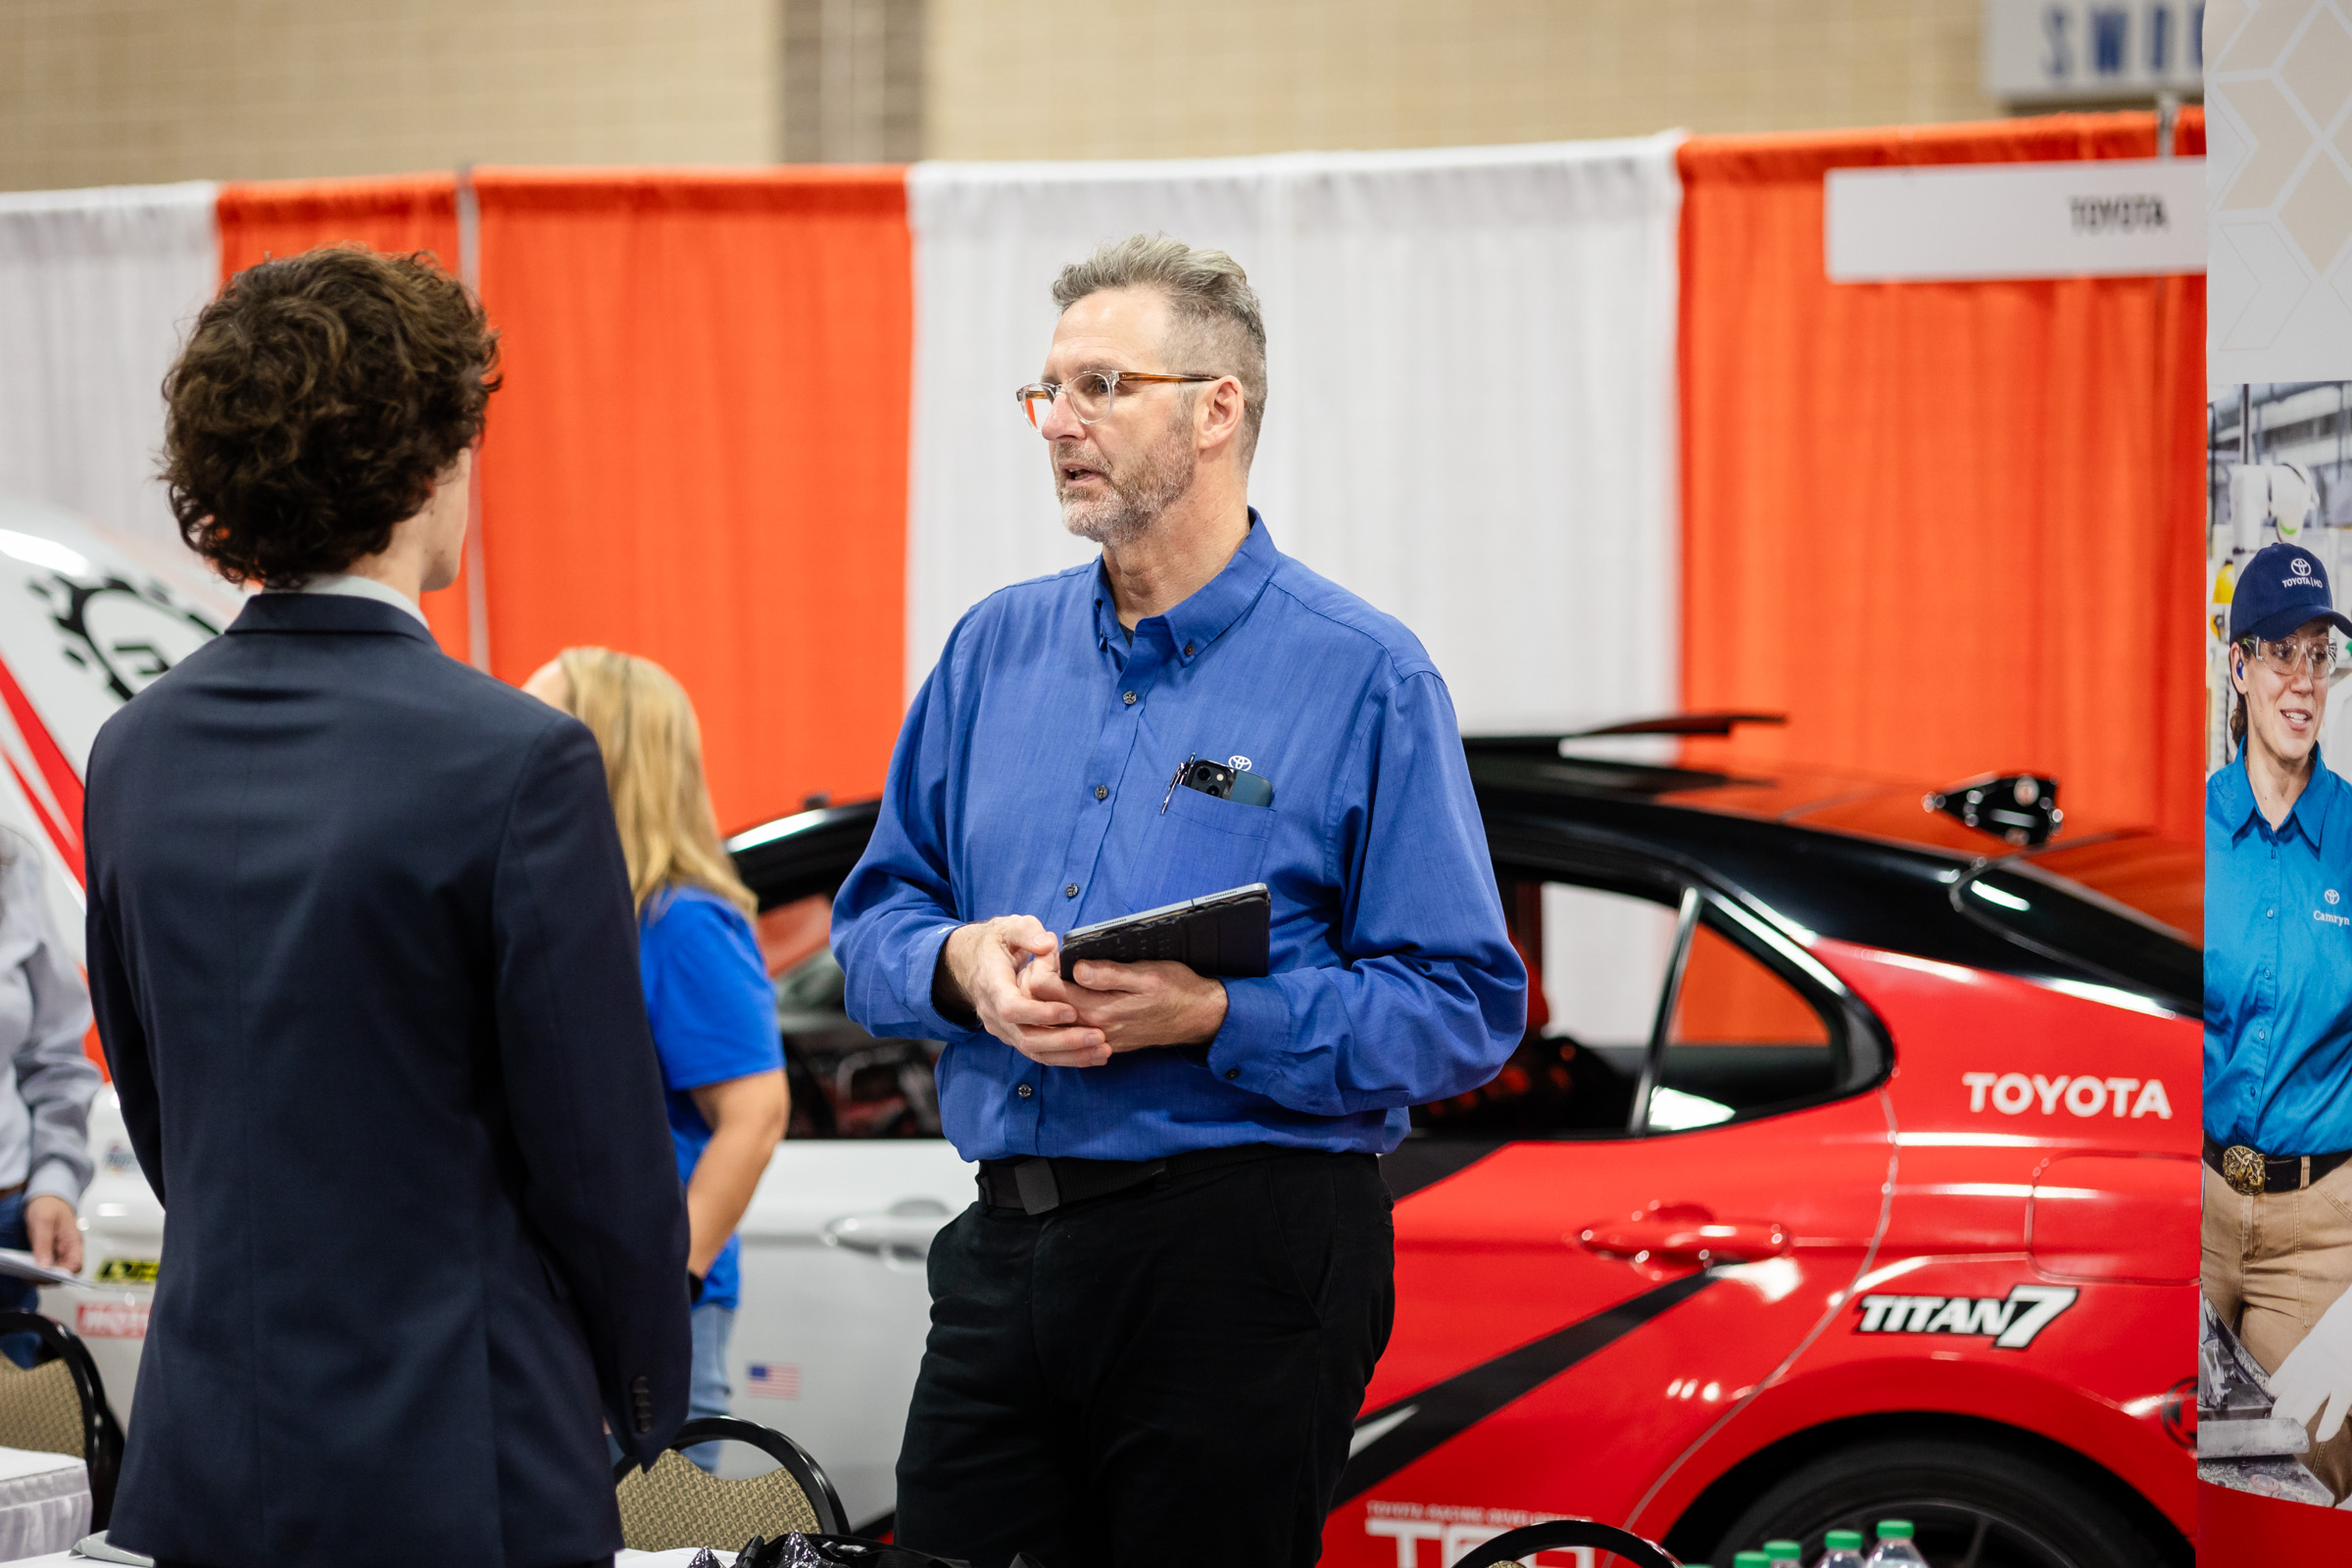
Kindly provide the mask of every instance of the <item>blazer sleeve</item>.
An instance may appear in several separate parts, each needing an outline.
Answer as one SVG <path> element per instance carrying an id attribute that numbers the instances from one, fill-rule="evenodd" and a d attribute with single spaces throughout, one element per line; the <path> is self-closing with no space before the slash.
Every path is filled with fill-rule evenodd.
<path id="1" fill-rule="evenodd" d="M 690 1355 L 686 1215 L 640 983 L 633 906 L 599 751 L 586 727 L 566 717 L 541 733 L 519 776 L 500 845 L 493 893 L 495 1002 L 502 1075 L 526 1175 L 524 1207 L 572 1292 L 586 1332 L 612 1432 L 626 1452 L 649 1466 L 687 1415 Z"/>

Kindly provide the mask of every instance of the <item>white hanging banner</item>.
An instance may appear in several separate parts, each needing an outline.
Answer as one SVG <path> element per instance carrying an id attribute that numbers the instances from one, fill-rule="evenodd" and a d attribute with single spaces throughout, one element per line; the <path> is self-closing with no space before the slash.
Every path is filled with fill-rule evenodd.
<path id="1" fill-rule="evenodd" d="M 0 194 L 0 495 L 46 502 L 129 535 L 183 552 L 155 471 L 164 431 L 161 384 L 196 314 L 220 281 L 214 183 L 189 184 Z"/>
<path id="2" fill-rule="evenodd" d="M 1954 281 L 2036 277 L 2142 275 L 2205 270 L 2204 160 L 2173 158 L 1830 170 L 1825 178 L 1825 246 L 1828 277 L 1835 282 Z"/>
<path id="3" fill-rule="evenodd" d="M 1011 393 L 1038 374 L 1056 320 L 1049 287 L 1059 270 L 1102 241 L 1150 230 L 1232 252 L 1260 295 L 1270 343 L 1268 408 L 1250 491 L 1280 548 L 1398 617 L 1422 639 L 1452 691 L 1465 730 L 1532 729 L 1673 710 L 1678 696 L 1675 357 L 1679 137 L 1613 142 L 1148 163 L 916 165 L 909 177 L 916 300 L 907 645 L 909 686 L 924 678 L 957 616 L 993 589 L 1093 558 L 1060 524 L 1042 443 L 1021 417 Z"/>

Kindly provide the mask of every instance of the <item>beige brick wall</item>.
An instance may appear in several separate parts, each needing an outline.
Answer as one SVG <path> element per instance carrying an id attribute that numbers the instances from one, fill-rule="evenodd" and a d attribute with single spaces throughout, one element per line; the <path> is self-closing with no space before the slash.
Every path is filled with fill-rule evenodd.
<path id="1" fill-rule="evenodd" d="M 1987 118 L 2001 111 L 1979 91 L 1981 0 L 1091 0 L 1075 9 L 1060 0 L 930 0 L 926 147 L 933 156 L 958 158 L 1093 158 L 1238 154 L 1289 149 L 1471 144 L 1638 134 L 1679 125 L 1699 131 L 1740 131 Z"/>
<path id="2" fill-rule="evenodd" d="M 265 177 L 378 172 L 484 162 L 741 163 L 799 157 L 1094 158 L 1494 142 L 1641 133 L 1675 125 L 1723 131 L 1979 118 L 1999 112 L 1977 92 L 1980 0 L 0 0 L 0 189 L 212 177 Z"/>
<path id="3" fill-rule="evenodd" d="M 772 0 L 0 0 L 0 190 L 211 177 L 245 178 L 382 172 L 480 162 L 766 162 L 778 156 L 782 137 L 780 7 Z"/>

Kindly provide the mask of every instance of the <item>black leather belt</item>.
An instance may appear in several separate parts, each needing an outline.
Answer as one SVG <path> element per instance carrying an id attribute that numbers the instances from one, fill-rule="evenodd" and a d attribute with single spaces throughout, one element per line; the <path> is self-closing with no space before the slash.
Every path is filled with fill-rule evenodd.
<path id="1" fill-rule="evenodd" d="M 989 1206 L 1019 1209 L 1034 1217 L 1064 1205 L 1104 1197 L 1138 1187 L 1163 1173 L 1178 1174 L 1286 1154 L 1319 1152 L 1271 1145 L 1250 1144 L 1188 1152 L 1154 1160 L 1138 1161 L 1034 1156 L 980 1161 L 977 1179 L 981 1201 Z"/>
<path id="2" fill-rule="evenodd" d="M 2245 1196 L 2293 1192 L 2318 1181 L 2352 1158 L 2352 1151 L 2306 1156 L 2271 1156 L 2243 1145 L 2223 1146 L 2208 1133 L 2203 1136 L 2203 1160 L 2234 1190 Z"/>

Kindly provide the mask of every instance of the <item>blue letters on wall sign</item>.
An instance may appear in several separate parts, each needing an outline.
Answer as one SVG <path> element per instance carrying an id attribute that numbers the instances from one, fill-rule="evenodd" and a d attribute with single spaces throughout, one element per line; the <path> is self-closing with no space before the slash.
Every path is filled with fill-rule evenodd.
<path id="1" fill-rule="evenodd" d="M 2104 6 L 2091 9 L 2090 16 L 2094 71 L 2101 75 L 2121 74 L 2125 68 L 2129 27 L 2129 12 L 2122 7 Z"/>

